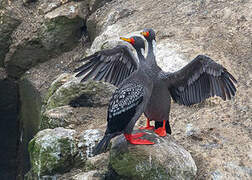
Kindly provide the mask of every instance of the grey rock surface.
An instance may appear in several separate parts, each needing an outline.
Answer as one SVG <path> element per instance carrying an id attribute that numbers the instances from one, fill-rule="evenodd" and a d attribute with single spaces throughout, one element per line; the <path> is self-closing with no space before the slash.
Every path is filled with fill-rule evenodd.
<path id="1" fill-rule="evenodd" d="M 57 1 L 55 5 L 52 1 L 51 4 L 45 4 L 50 2 L 37 2 L 38 9 L 46 10 L 40 14 L 35 13 L 33 17 L 28 17 L 32 15 L 33 11 L 24 9 L 26 7 L 22 7 L 24 12 L 31 11 L 26 13 L 29 15 L 23 18 L 27 18 L 16 31 L 14 36 L 13 36 L 15 40 L 11 46 L 9 51 L 5 58 L 5 62 L 8 74 L 12 77 L 19 78 L 28 70 L 38 64 L 49 60 L 63 53 L 71 50 L 77 46 L 82 35 L 82 27 L 84 26 L 84 22 L 87 17 L 88 13 L 88 6 L 86 1 L 62 3 L 61 1 Z M 31 28 L 29 23 L 34 24 Z"/>
<path id="2" fill-rule="evenodd" d="M 57 107 L 62 106 L 69 104 L 76 107 L 81 106 L 102 106 L 107 105 L 111 96 L 115 89 L 115 87 L 107 83 L 103 82 L 88 81 L 84 83 L 80 83 L 80 79 L 76 78 L 73 76 L 69 78 L 69 80 L 59 87 L 48 99 L 46 107 L 47 110 Z M 55 82 L 52 86 L 54 87 L 54 85 L 58 83 Z M 59 81 L 61 81 L 61 77 L 59 77 Z"/>
<path id="3" fill-rule="evenodd" d="M 99 173 L 99 172 L 95 170 L 92 171 L 80 173 L 74 176 L 73 179 L 74 180 L 102 180 L 105 178 L 100 174 Z"/>
<path id="4" fill-rule="evenodd" d="M 155 143 L 154 145 L 132 145 L 127 142 L 123 135 L 117 137 L 115 141 L 113 141 L 112 146 L 110 152 L 110 162 L 113 169 L 120 175 L 128 178 L 129 179 L 166 179 L 195 179 L 197 170 L 195 163 L 191 156 L 189 152 L 187 151 L 181 146 L 175 143 L 173 139 L 169 136 L 165 137 L 160 137 L 154 133 L 149 132 L 141 138 L 147 139 Z"/>
<path id="5" fill-rule="evenodd" d="M 9 49 L 10 44 L 11 46 L 12 40 L 11 35 L 12 33 L 17 27 L 21 22 L 21 20 L 17 19 L 16 15 L 12 12 L 4 8 L 6 6 L 4 3 L 4 1 L 0 2 L 0 50 L 1 48 L 0 55 L 0 67 L 2 67 L 4 66 L 4 62 L 5 56 Z"/>

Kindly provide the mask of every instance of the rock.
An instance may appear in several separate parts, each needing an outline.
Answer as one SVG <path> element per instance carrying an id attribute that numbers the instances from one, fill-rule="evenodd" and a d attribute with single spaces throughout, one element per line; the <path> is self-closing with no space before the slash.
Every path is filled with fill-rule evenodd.
<path id="1" fill-rule="evenodd" d="M 74 109 L 73 107 L 67 106 L 60 106 L 62 107 L 57 107 L 44 112 L 42 115 L 42 117 L 40 129 L 52 128 L 61 127 L 67 128 L 69 125 L 74 124 L 80 124 L 81 122 L 78 123 L 76 118 L 72 117 Z"/>
<path id="2" fill-rule="evenodd" d="M 46 61 L 50 58 L 50 54 L 49 50 L 45 49 L 41 41 L 41 39 L 36 36 L 33 37 L 31 37 L 28 41 L 27 39 L 19 42 L 19 43 L 12 46 L 5 60 L 6 68 L 9 76 L 11 77 L 18 78 L 27 70 L 32 67 L 36 65 L 37 63 Z"/>
<path id="3" fill-rule="evenodd" d="M 78 161 L 76 160 L 80 158 L 79 151 L 75 140 L 74 133 L 75 135 L 75 130 L 66 129 L 62 128 L 56 128 L 54 129 L 46 129 L 40 132 L 30 141 L 29 146 L 29 150 L 31 161 L 32 168 L 32 172 L 39 177 L 45 175 L 53 175 L 59 173 L 63 173 L 71 169 Z"/>
<path id="4" fill-rule="evenodd" d="M 40 95 L 38 91 L 33 85 L 30 81 L 25 78 L 23 78 L 18 82 L 19 88 L 19 97 L 20 105 L 19 120 L 20 126 L 19 124 L 20 133 L 19 150 L 19 154 L 20 160 L 22 163 L 23 172 L 25 172 L 29 170 L 30 166 L 29 160 L 28 145 L 29 142 L 39 130 L 41 118 L 41 110 L 42 104 Z"/>
<path id="5" fill-rule="evenodd" d="M 147 132 L 149 133 L 143 137 L 156 143 L 153 145 L 144 145 L 138 146 L 129 144 L 125 139 L 123 135 L 119 136 L 113 141 L 112 146 L 110 152 L 110 163 L 115 172 L 121 176 L 126 177 L 129 179 L 190 179 L 194 179 L 196 175 L 197 169 L 196 165 L 189 152 L 188 152 L 181 146 L 176 144 L 170 136 L 164 137 L 160 137 L 152 132 Z"/>
<path id="6" fill-rule="evenodd" d="M 86 20 L 86 19 L 88 15 L 88 6 L 87 1 L 82 1 L 78 2 L 71 2 L 64 4 L 57 8 L 53 10 L 48 12 L 45 16 L 46 19 L 51 19 L 62 16 L 67 17 L 70 19 L 72 19 L 78 16 L 84 20 Z"/>
<path id="7" fill-rule="evenodd" d="M 156 56 L 158 65 L 165 71 L 168 72 L 173 72 L 180 69 L 186 65 L 190 60 L 184 56 L 181 52 L 181 47 L 177 44 L 175 44 L 168 41 L 170 40 L 163 40 L 159 42 L 158 43 L 156 46 Z"/>
<path id="8" fill-rule="evenodd" d="M 112 1 L 110 0 L 90 0 L 89 3 L 89 9 L 91 12 L 91 13 L 95 11 L 99 8 L 101 7 L 106 3 Z"/>
<path id="9" fill-rule="evenodd" d="M 5 60 L 7 66 L 7 70 L 8 74 L 12 77 L 19 78 L 26 71 L 37 64 L 46 61 L 63 53 L 71 50 L 78 44 L 80 39 L 82 35 L 82 29 L 84 25 L 84 22 L 87 17 L 88 13 L 88 6 L 84 0 L 80 2 L 70 2 L 62 5 L 50 11 L 40 18 L 41 22 L 36 25 L 36 28 L 29 32 L 29 36 L 27 36 L 16 42 L 11 47 Z"/>
<path id="10" fill-rule="evenodd" d="M 85 172 L 75 175 L 72 179 L 75 180 L 102 180 L 104 179 L 104 175 L 100 174 L 98 171 L 94 170 L 93 171 Z"/>
<path id="11" fill-rule="evenodd" d="M 92 44 L 92 45 L 88 52 L 87 50 L 88 55 L 90 55 L 98 51 L 105 49 L 113 48 L 118 45 L 121 44 L 126 45 L 134 52 L 135 52 L 134 48 L 127 43 L 121 40 L 120 41 L 120 37 L 118 33 L 119 32 L 121 27 L 116 25 L 110 25 L 112 26 L 108 26 L 107 29 L 98 36 L 96 37 Z M 128 37 L 135 35 L 139 35 L 140 31 L 136 31 L 138 32 L 133 32 L 123 36 Z"/>
<path id="12" fill-rule="evenodd" d="M 81 36 L 81 29 L 84 25 L 84 19 L 82 19 L 83 14 L 79 15 L 78 12 L 77 7 L 82 5 L 81 3 L 77 4 L 68 4 L 70 3 L 58 8 L 53 11 L 46 14 L 45 17 L 46 18 L 44 22 L 39 31 L 39 37 L 41 40 L 42 44 L 45 48 L 45 49 L 49 50 L 53 53 L 59 54 L 70 50 L 77 45 Z"/>
<path id="13" fill-rule="evenodd" d="M 86 157 L 91 157 L 93 156 L 92 152 L 94 148 L 103 137 L 103 132 L 101 130 L 95 129 L 85 130 L 79 137 L 79 141 L 78 146 L 80 148 L 84 148 L 85 150 Z"/>
<path id="14" fill-rule="evenodd" d="M 52 96 L 48 99 L 46 107 L 47 110 L 52 109 L 56 107 L 62 106 L 70 104 L 72 106 L 102 106 L 107 105 L 115 89 L 115 87 L 107 83 L 102 82 L 88 81 L 84 83 L 80 83 L 80 79 L 76 78 L 73 76 L 70 81 L 66 82 L 55 91 Z"/>
<path id="15" fill-rule="evenodd" d="M 23 0 L 23 3 L 26 4 L 28 4 L 36 1 L 38 0 Z"/>
<path id="16" fill-rule="evenodd" d="M 21 21 L 16 18 L 16 15 L 9 11 L 3 8 L 3 2 L 1 2 L 0 5 L 0 50 L 1 48 L 0 55 L 0 67 L 4 66 L 4 61 L 6 53 L 9 51 L 9 46 L 10 46 L 12 41 L 11 36 L 12 33 L 21 22 Z"/>
<path id="17" fill-rule="evenodd" d="M 120 25 L 116 24 L 116 22 L 123 18 L 125 18 L 129 16 L 134 13 L 134 10 L 129 9 L 125 8 L 115 8 L 113 7 L 115 2 L 112 1 L 112 2 L 105 5 L 95 12 L 89 16 L 86 23 L 87 29 L 87 30 L 89 33 L 90 40 L 93 41 L 96 37 L 100 35 L 105 31 L 109 31 L 108 29 L 112 30 L 110 34 L 113 34 L 113 32 L 116 32 L 117 34 L 121 32 L 122 31 L 114 28 L 111 28 L 112 25 L 117 25 L 115 26 L 120 27 Z"/>
<path id="18" fill-rule="evenodd" d="M 7 78 L 7 74 L 5 70 L 5 69 L 0 67 L 0 80 L 3 80 Z"/>
<path id="19" fill-rule="evenodd" d="M 32 172 L 33 171 L 28 171 L 24 176 L 24 180 L 42 180 L 40 179 L 47 180 L 58 180 L 60 176 L 59 174 L 53 175 L 52 176 L 48 175 L 40 176 L 40 177 Z"/>
<path id="20" fill-rule="evenodd" d="M 69 81 L 73 80 L 73 76 L 71 74 L 67 73 L 62 73 L 64 74 L 59 75 L 52 83 L 49 89 L 48 90 L 47 94 L 45 96 L 44 102 L 47 103 L 48 99 L 53 95 L 58 88 L 68 81 Z"/>

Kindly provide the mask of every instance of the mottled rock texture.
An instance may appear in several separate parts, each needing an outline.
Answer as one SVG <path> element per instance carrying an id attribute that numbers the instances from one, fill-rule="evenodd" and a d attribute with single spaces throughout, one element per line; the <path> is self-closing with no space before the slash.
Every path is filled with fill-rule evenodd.
<path id="1" fill-rule="evenodd" d="M 113 143 L 110 152 L 110 161 L 111 165 L 115 172 L 122 176 L 132 180 L 149 179 L 149 180 L 156 179 L 195 179 L 197 168 L 194 161 L 189 153 L 181 146 L 175 143 L 173 139 L 169 136 L 163 138 L 159 136 L 152 132 L 147 132 L 149 133 L 145 135 L 141 138 L 147 139 L 155 143 L 154 145 L 132 145 L 127 142 L 123 135 L 119 136 Z"/>

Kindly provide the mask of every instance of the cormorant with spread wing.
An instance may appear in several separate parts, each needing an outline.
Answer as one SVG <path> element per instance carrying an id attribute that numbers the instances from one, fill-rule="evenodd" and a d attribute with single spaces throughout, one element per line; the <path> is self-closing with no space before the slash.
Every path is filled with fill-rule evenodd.
<path id="1" fill-rule="evenodd" d="M 236 89 L 234 83 L 237 82 L 233 76 L 222 66 L 207 56 L 199 55 L 182 69 L 173 73 L 165 72 L 157 65 L 155 55 L 153 51 L 153 42 L 155 42 L 155 32 L 151 29 L 145 29 L 141 34 L 144 36 L 148 43 L 148 52 L 144 66 L 140 65 L 141 69 L 144 69 L 138 74 L 145 73 L 153 85 L 153 89 L 151 91 L 151 96 L 144 111 L 147 118 L 147 126 L 140 129 L 154 129 L 154 127 L 150 126 L 150 120 L 155 120 L 155 132 L 161 136 L 166 136 L 166 133 L 171 134 L 171 128 L 169 122 L 169 117 L 171 98 L 176 102 L 188 106 L 201 102 L 209 97 L 218 96 L 224 100 L 229 99 L 235 95 Z M 75 71 L 79 73 L 75 76 L 80 76 L 84 75 L 82 81 L 85 81 L 90 78 L 97 80 L 103 80 L 117 86 L 130 76 L 138 68 L 138 64 L 133 54 L 126 46 L 119 45 L 113 49 L 100 51 L 82 60 L 87 62 Z M 141 52 L 143 49 L 137 51 Z"/>
<path id="2" fill-rule="evenodd" d="M 121 38 L 121 39 L 130 43 L 135 49 L 138 55 L 139 63 L 127 46 L 123 45 L 119 45 L 113 49 L 103 50 L 83 59 L 83 61 L 88 61 L 84 65 L 77 69 L 76 72 L 80 72 L 75 76 L 79 76 L 85 74 L 83 81 L 91 77 L 97 80 L 104 80 L 118 86 L 118 88 L 114 93 L 109 103 L 107 117 L 107 128 L 103 138 L 92 153 L 97 154 L 105 150 L 108 144 L 112 138 L 123 133 L 126 139 L 132 144 L 155 144 L 147 139 L 139 139 L 146 133 L 141 133 L 131 134 L 136 122 L 143 112 L 150 98 L 152 89 L 152 82 L 149 76 L 147 76 L 145 70 L 148 69 L 143 53 L 145 48 L 144 41 L 141 37 L 134 36 L 130 38 Z"/>
<path id="3" fill-rule="evenodd" d="M 152 93 L 145 112 L 147 119 L 147 126 L 140 129 L 153 129 L 149 121 L 154 119 L 155 123 L 155 132 L 163 137 L 167 133 L 171 134 L 171 128 L 169 123 L 170 101 L 170 96 L 177 103 L 189 106 L 193 104 L 199 103 L 210 97 L 217 96 L 221 97 L 223 100 L 230 99 L 235 95 L 236 89 L 234 83 L 237 83 L 236 79 L 221 65 L 217 63 L 209 57 L 203 55 L 199 55 L 188 64 L 181 69 L 173 73 L 163 72 L 156 62 L 156 57 L 154 53 L 155 33 L 153 29 L 146 29 L 140 33 L 144 36 L 148 43 L 148 53 L 146 59 L 152 70 L 153 88 Z"/>

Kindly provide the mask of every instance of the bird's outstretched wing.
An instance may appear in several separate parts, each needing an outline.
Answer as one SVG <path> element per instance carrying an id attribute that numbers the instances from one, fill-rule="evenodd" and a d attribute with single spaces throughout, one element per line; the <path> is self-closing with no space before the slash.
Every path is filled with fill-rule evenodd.
<path id="1" fill-rule="evenodd" d="M 201 102 L 207 98 L 215 96 L 215 95 L 220 97 L 224 100 L 229 99 L 235 95 L 236 89 L 234 83 L 237 83 L 236 79 L 221 65 L 216 63 L 215 61 L 208 57 L 203 55 L 199 55 L 179 71 L 172 73 L 164 73 L 164 72 L 160 74 L 161 78 L 167 81 L 168 87 L 170 91 L 172 97 L 175 102 L 189 106 L 190 105 Z"/>
<path id="2" fill-rule="evenodd" d="M 99 51 L 90 56 L 84 58 L 79 61 L 83 62 L 87 62 L 85 64 L 74 70 L 79 73 L 75 77 L 83 76 L 82 80 L 80 81 L 85 81 L 89 79 L 97 80 L 98 81 L 103 80 L 112 84 L 116 86 L 117 86 L 133 72 L 138 68 L 138 62 L 136 58 L 130 49 L 125 45 L 118 45 L 115 47 L 116 48 Z"/>
<path id="3" fill-rule="evenodd" d="M 143 103 L 144 95 L 144 87 L 141 85 L 133 83 L 130 83 L 118 89 L 114 93 L 109 105 L 108 110 L 108 115 L 107 119 L 108 123 L 107 128 L 107 133 L 111 133 L 110 134 L 123 131 L 134 116 L 136 112 L 137 108 L 142 101 Z"/>

